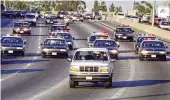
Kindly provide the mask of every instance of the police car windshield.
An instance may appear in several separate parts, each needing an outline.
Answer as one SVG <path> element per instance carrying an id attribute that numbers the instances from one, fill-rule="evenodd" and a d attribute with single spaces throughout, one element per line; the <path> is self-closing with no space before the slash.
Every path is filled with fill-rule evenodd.
<path id="1" fill-rule="evenodd" d="M 86 60 L 84 61 L 89 60 L 97 60 L 108 61 L 108 57 L 106 52 L 100 51 L 79 51 L 75 53 L 74 60 Z"/>
<path id="2" fill-rule="evenodd" d="M 146 39 L 149 40 L 155 40 L 157 38 L 155 37 L 138 37 L 137 39 L 137 43 L 141 43 L 142 41 Z"/>
<path id="3" fill-rule="evenodd" d="M 25 27 L 23 26 L 27 27 L 28 25 L 28 23 L 16 23 L 15 22 L 14 27 Z"/>
<path id="4" fill-rule="evenodd" d="M 65 33 L 57 33 L 57 37 L 58 37 L 66 39 L 72 39 L 72 36 L 68 33 L 69 34 Z"/>
<path id="5" fill-rule="evenodd" d="M 35 15 L 26 15 L 26 18 L 35 18 Z"/>
<path id="6" fill-rule="evenodd" d="M 95 41 L 97 39 L 107 39 L 108 37 L 109 36 L 99 35 L 97 36 L 92 36 L 90 37 L 90 41 Z"/>
<path id="7" fill-rule="evenodd" d="M 164 43 L 163 42 L 155 41 L 146 41 L 148 42 L 144 42 L 143 45 L 144 48 L 165 48 Z"/>
<path id="8" fill-rule="evenodd" d="M 15 37 L 2 37 L 1 42 L 2 43 L 16 44 L 23 44 L 23 40 L 21 38 Z"/>
<path id="9" fill-rule="evenodd" d="M 116 47 L 117 45 L 115 41 L 107 40 L 96 40 L 94 44 L 95 47 Z"/>
<path id="10" fill-rule="evenodd" d="M 125 32 L 129 33 L 133 32 L 131 28 L 117 28 L 116 32 Z"/>
<path id="11" fill-rule="evenodd" d="M 52 25 L 51 30 L 63 30 L 67 28 L 64 26 L 53 26 Z"/>
<path id="12" fill-rule="evenodd" d="M 62 46 L 66 45 L 65 41 L 60 39 L 46 39 L 44 43 L 44 45 L 49 45 L 56 46 L 59 45 L 57 46 Z"/>

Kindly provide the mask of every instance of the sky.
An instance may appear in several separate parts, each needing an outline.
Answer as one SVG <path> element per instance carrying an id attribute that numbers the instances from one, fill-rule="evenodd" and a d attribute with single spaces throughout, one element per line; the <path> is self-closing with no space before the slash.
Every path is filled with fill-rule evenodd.
<path id="1" fill-rule="evenodd" d="M 112 2 L 113 2 L 115 6 L 121 6 L 124 13 L 125 12 L 128 10 L 132 10 L 133 8 L 133 6 L 134 0 L 104 0 L 103 1 L 107 2 L 106 3 L 107 8 L 109 8 Z M 170 0 L 156 0 L 156 7 L 159 6 L 167 6 L 168 4 L 169 1 L 170 3 Z M 90 11 L 93 7 L 93 5 L 95 0 L 85 0 L 86 2 L 87 7 Z M 153 4 L 153 0 L 144 0 L 151 3 L 152 4 Z M 135 0 L 137 2 L 144 1 L 142 0 Z M 102 0 L 98 0 L 99 2 L 102 1 Z"/>

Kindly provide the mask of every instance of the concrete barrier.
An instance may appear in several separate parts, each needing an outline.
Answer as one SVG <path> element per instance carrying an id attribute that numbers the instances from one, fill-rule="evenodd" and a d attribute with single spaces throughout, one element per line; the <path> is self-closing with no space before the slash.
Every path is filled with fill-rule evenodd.
<path id="1" fill-rule="evenodd" d="M 112 22 L 116 21 L 118 23 L 128 25 L 139 30 L 143 31 L 147 33 L 151 33 L 156 35 L 156 36 L 165 40 L 166 41 L 170 42 L 170 31 L 161 29 L 157 27 L 153 27 L 149 25 L 138 23 L 131 20 L 125 19 L 119 19 L 115 17 L 107 17 L 107 21 L 114 21 Z"/>

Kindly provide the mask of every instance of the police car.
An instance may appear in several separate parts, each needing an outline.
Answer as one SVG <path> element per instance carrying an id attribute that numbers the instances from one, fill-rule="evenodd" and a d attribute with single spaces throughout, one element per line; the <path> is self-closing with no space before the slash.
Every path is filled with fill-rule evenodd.
<path id="1" fill-rule="evenodd" d="M 134 33 L 133 35 L 134 31 L 135 30 L 132 30 L 130 26 L 126 25 L 119 25 L 116 29 L 116 31 L 114 33 L 115 40 L 128 40 L 133 41 L 134 39 Z"/>
<path id="2" fill-rule="evenodd" d="M 106 32 L 102 30 L 98 32 L 94 32 L 88 37 L 87 38 L 87 43 L 89 47 L 92 47 L 93 43 L 96 39 L 106 39 L 110 38 L 107 32 Z"/>
<path id="3" fill-rule="evenodd" d="M 53 33 L 50 35 L 55 36 L 59 38 L 62 38 L 66 40 L 70 50 L 74 49 L 73 48 L 73 39 L 74 39 L 71 34 L 70 34 L 68 30 L 64 30 L 66 31 Z"/>
<path id="4" fill-rule="evenodd" d="M 45 22 L 45 24 L 50 24 L 57 23 L 58 22 L 57 17 L 58 16 L 48 16 L 50 17 L 46 17 Z"/>
<path id="5" fill-rule="evenodd" d="M 136 39 L 136 40 L 134 44 L 135 53 L 137 54 L 141 43 L 142 43 L 143 40 L 154 40 L 158 38 L 153 34 L 140 34 Z"/>
<path id="6" fill-rule="evenodd" d="M 68 55 L 68 52 L 69 48 L 65 39 L 61 38 L 58 38 L 54 36 L 48 36 L 45 40 L 41 45 L 42 47 L 41 46 L 42 52 L 42 58 L 46 58 L 46 56 L 59 56 L 66 57 L 67 59 Z"/>
<path id="7" fill-rule="evenodd" d="M 120 47 L 118 43 L 114 40 L 110 39 L 96 39 L 93 44 L 93 47 L 96 48 L 107 48 L 108 49 L 110 53 L 110 57 L 113 59 L 114 58 L 118 59 L 118 52 L 119 54 L 118 48 Z"/>
<path id="8" fill-rule="evenodd" d="M 54 32 L 55 33 L 56 32 L 60 32 L 65 30 L 69 30 L 65 24 L 61 23 L 56 23 L 58 24 L 55 24 L 49 27 L 49 34 L 52 34 Z"/>
<path id="9" fill-rule="evenodd" d="M 13 28 L 13 34 L 26 34 L 30 35 L 31 33 L 31 27 L 29 23 L 24 21 L 18 21 L 14 23 Z"/>
<path id="10" fill-rule="evenodd" d="M 164 43 L 163 41 L 159 40 L 145 40 L 140 44 L 139 53 L 139 58 L 142 62 L 144 59 L 145 58 L 159 58 L 161 60 L 165 61 L 166 60 L 167 50 L 166 52 L 167 47 Z"/>
<path id="11" fill-rule="evenodd" d="M 2 36 L 1 39 L 1 55 L 17 55 L 24 56 L 25 54 L 25 48 L 26 40 L 19 36 L 13 35 L 8 35 L 6 36 Z"/>

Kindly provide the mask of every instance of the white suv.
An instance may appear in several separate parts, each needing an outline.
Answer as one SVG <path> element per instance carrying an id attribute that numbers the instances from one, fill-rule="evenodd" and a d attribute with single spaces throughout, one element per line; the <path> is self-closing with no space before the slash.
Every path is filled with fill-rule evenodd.
<path id="1" fill-rule="evenodd" d="M 25 16 L 25 20 L 24 18 L 25 21 L 30 23 L 34 25 L 35 27 L 36 25 L 37 18 L 36 15 L 33 13 L 27 13 Z"/>
<path id="2" fill-rule="evenodd" d="M 113 66 L 113 61 L 116 61 L 110 58 L 108 49 L 104 48 L 79 48 L 81 49 L 77 49 L 72 59 L 68 59 L 68 61 L 71 61 L 69 74 L 70 78 L 70 88 L 75 88 L 73 87 L 78 86 L 78 82 L 104 82 L 105 89 L 106 88 L 110 88 L 112 86 L 112 82 Z"/>

